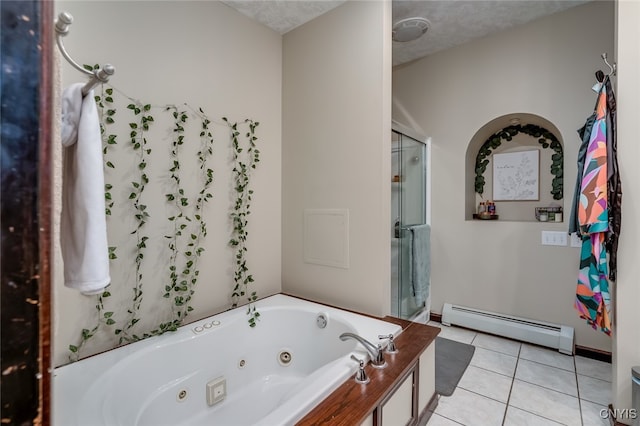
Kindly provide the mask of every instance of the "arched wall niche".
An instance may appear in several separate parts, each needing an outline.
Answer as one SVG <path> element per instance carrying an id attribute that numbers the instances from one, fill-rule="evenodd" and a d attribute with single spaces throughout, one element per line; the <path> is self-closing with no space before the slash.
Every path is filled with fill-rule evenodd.
<path id="1" fill-rule="evenodd" d="M 558 153 L 549 147 L 545 148 L 538 140 L 539 138 L 520 132 L 509 141 L 502 139 L 500 145 L 491 151 L 491 155 L 486 158 L 489 162 L 483 175 L 485 182 L 482 196 L 476 193 L 475 183 L 476 173 L 476 159 L 481 148 L 490 136 L 503 129 L 516 125 L 524 126 L 529 125 L 539 126 L 552 134 L 557 140 L 564 152 L 564 144 L 560 131 L 552 122 L 538 115 L 527 113 L 511 113 L 496 118 L 483 125 L 474 135 L 467 146 L 465 165 L 465 220 L 473 220 L 473 214 L 477 212 L 478 202 L 491 200 L 495 202 L 499 220 L 518 221 L 536 221 L 535 212 L 535 207 L 562 206 L 564 197 L 555 200 L 552 192 L 552 182 L 555 176 L 551 174 L 552 156 Z M 498 154 L 539 150 L 539 200 L 498 201 L 494 201 L 493 186 L 493 155 Z M 559 175 L 560 181 L 564 185 L 564 175 Z M 564 166 L 562 157 L 560 164 Z"/>

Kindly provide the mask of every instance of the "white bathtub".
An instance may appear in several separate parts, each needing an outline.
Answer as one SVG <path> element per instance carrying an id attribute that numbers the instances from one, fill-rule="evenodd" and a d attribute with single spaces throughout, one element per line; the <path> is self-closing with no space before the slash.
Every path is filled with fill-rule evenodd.
<path id="1" fill-rule="evenodd" d="M 275 295 L 257 302 L 260 320 L 255 328 L 248 327 L 246 309 L 242 307 L 181 327 L 178 331 L 138 342 L 55 369 L 53 380 L 53 426 L 151 426 L 206 425 L 229 426 L 254 425 L 269 426 L 294 424 L 356 371 L 358 364 L 349 357 L 352 353 L 361 358 L 368 357 L 366 350 L 354 340 L 341 341 L 338 336 L 344 332 L 355 333 L 376 344 L 379 334 L 400 334 L 401 328 L 397 325 L 283 295 Z M 226 379 L 226 398 L 212 406 L 207 405 L 206 384 L 218 378 Z M 326 328 L 319 328 L 316 320 L 320 312 L 328 318 Z"/>

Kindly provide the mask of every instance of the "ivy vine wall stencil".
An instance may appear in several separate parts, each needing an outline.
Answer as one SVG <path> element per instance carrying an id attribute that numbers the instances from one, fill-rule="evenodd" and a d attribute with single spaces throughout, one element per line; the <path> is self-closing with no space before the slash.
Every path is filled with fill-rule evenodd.
<path id="1" fill-rule="evenodd" d="M 509 126 L 502 129 L 489 136 L 480 148 L 475 161 L 475 181 L 474 179 L 475 192 L 482 196 L 484 192 L 485 181 L 484 174 L 487 167 L 490 163 L 489 159 L 493 151 L 501 145 L 503 141 L 511 141 L 517 135 L 522 133 L 537 139 L 543 149 L 552 149 L 554 152 L 551 157 L 552 162 L 550 168 L 550 173 L 553 177 L 550 192 L 554 200 L 561 200 L 563 197 L 563 150 L 562 145 L 553 133 L 540 126 L 530 124 L 522 125 L 518 124 Z"/>
<path id="2" fill-rule="evenodd" d="M 136 100 L 110 87 L 95 88 L 95 96 L 100 114 L 105 170 L 105 191 L 107 223 L 108 229 L 124 228 L 126 232 L 110 232 L 109 256 L 113 273 L 111 285 L 95 299 L 95 317 L 90 324 L 82 324 L 78 339 L 69 346 L 71 362 L 79 359 L 87 343 L 98 334 L 114 341 L 115 346 L 176 330 L 193 310 L 193 298 L 201 278 L 199 266 L 203 260 L 207 235 L 207 208 L 210 203 L 227 203 L 226 193 L 214 198 L 214 173 L 212 162 L 216 145 L 212 125 L 224 129 L 233 158 L 230 165 L 234 197 L 228 209 L 229 238 L 227 242 L 235 261 L 234 282 L 206 284 L 228 286 L 230 306 L 247 305 L 248 325 L 254 327 L 260 317 L 254 303 L 259 297 L 252 289 L 253 277 L 249 269 L 247 255 L 248 219 L 253 192 L 250 178 L 260 159 L 256 130 L 259 123 L 249 119 L 234 123 L 226 117 L 216 122 L 208 117 L 203 108 L 194 108 L 186 104 L 156 106 Z M 152 304 L 153 315 L 142 315 L 143 303 Z"/>

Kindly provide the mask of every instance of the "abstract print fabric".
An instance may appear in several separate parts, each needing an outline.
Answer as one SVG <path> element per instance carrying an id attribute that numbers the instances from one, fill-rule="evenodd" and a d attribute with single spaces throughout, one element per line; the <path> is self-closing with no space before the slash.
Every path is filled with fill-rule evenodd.
<path id="1" fill-rule="evenodd" d="M 611 334 L 611 306 L 608 277 L 607 254 L 605 243 L 606 235 L 609 228 L 607 189 L 607 93 L 606 89 L 607 85 L 603 84 L 598 96 L 596 105 L 595 120 L 592 127 L 584 163 L 584 168 L 581 172 L 578 214 L 579 231 L 582 238 L 582 245 L 575 306 L 580 316 L 586 320 L 595 329 L 599 328 L 607 334 Z"/>

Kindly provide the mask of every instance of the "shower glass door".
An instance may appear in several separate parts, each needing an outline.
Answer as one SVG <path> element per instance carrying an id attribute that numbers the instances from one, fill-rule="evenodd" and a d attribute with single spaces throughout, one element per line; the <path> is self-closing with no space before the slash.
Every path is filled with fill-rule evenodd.
<path id="1" fill-rule="evenodd" d="M 409 226 L 426 224 L 426 198 L 427 194 L 426 145 L 413 138 L 394 130 L 392 136 L 391 216 L 392 222 L 391 227 L 391 300 L 392 304 L 391 311 L 392 315 L 406 319 L 410 319 L 420 312 L 424 306 L 416 304 L 412 287 Z"/>

